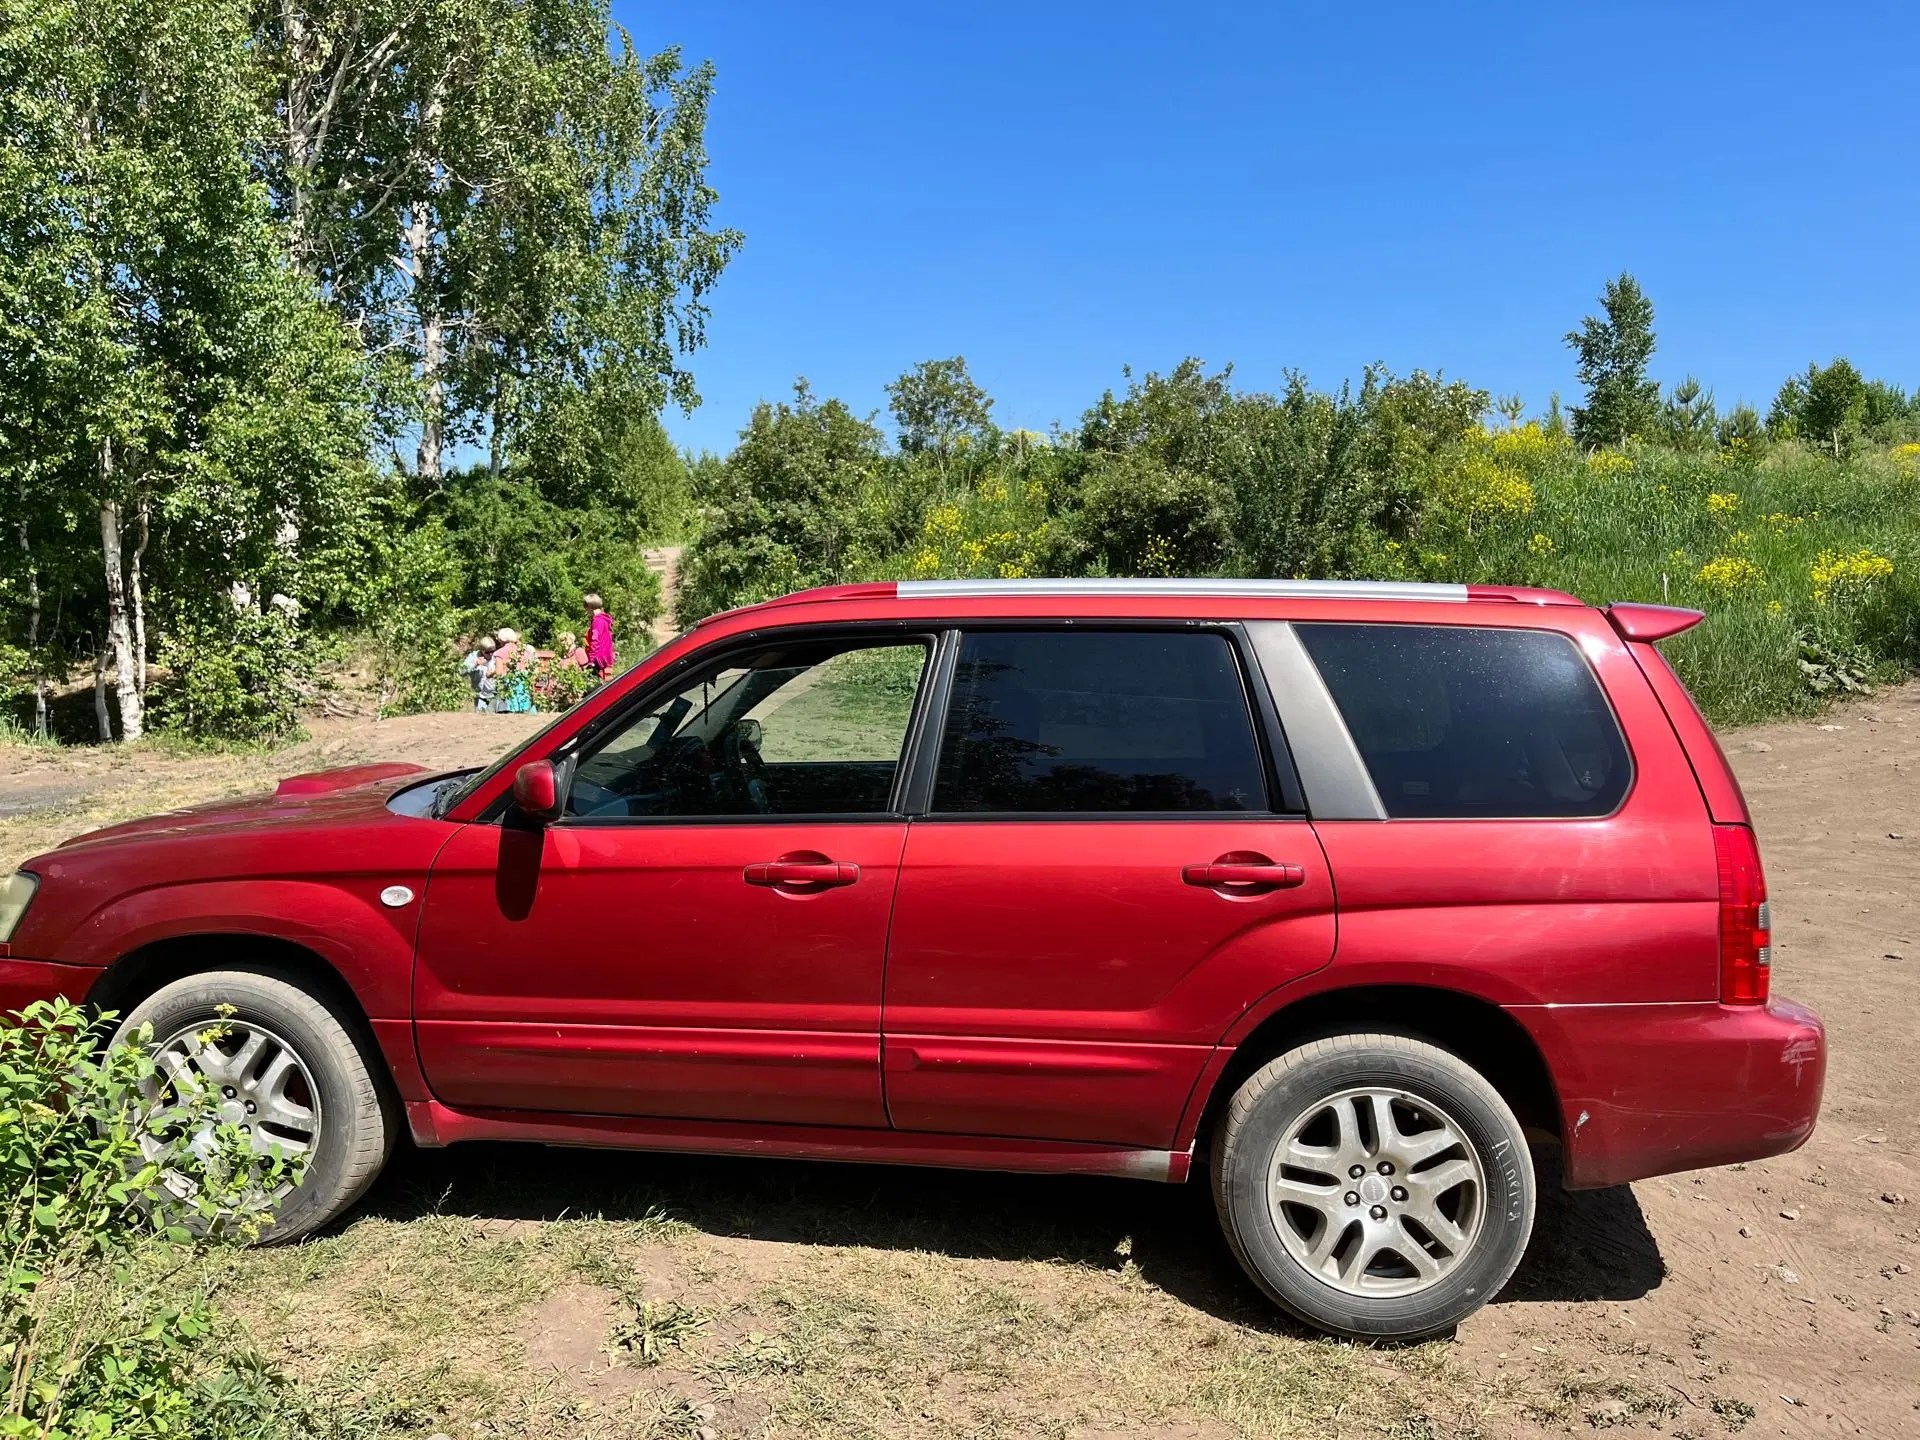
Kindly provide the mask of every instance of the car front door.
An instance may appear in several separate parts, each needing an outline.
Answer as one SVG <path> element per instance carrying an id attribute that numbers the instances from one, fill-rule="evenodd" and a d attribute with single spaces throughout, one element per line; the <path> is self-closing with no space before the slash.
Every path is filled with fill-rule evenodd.
<path id="1" fill-rule="evenodd" d="M 1253 998 L 1332 959 L 1335 907 L 1327 866 L 1287 765 L 1261 738 L 1272 711 L 1231 628 L 1154 628 L 977 629 L 961 636 L 925 807 L 910 826 L 894 914 L 885 992 L 885 1082 L 890 1117 L 899 1128 L 1167 1147 L 1195 1082 L 1218 1040 Z"/>
<path id="2" fill-rule="evenodd" d="M 415 976 L 416 1033 L 426 1078 L 440 1100 L 459 1108 L 883 1127 L 878 1028 L 887 927 L 906 827 L 895 798 L 901 758 L 930 645 L 893 638 L 805 638 L 769 643 L 682 670 L 604 725 L 560 766 L 568 797 L 560 820 L 537 828 L 509 813 L 458 831 L 437 861 L 427 892 Z"/>

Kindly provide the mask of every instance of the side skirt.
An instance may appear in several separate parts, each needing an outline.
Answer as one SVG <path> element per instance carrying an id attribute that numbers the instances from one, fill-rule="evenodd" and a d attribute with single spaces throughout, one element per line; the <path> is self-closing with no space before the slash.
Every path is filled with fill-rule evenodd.
<path id="1" fill-rule="evenodd" d="M 1091 1174 L 1177 1183 L 1187 1180 L 1193 1153 L 1084 1143 L 883 1130 L 579 1115 L 541 1115 L 519 1111 L 460 1111 L 430 1099 L 406 1102 L 407 1116 L 415 1143 L 430 1149 L 473 1140 L 517 1141 L 579 1147 L 894 1164 L 998 1171 Z"/>

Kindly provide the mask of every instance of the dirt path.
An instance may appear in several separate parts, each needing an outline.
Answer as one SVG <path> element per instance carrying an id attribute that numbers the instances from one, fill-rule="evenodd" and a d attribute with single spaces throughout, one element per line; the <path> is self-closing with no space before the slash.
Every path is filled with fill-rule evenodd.
<path id="1" fill-rule="evenodd" d="M 442 1418 L 429 1428 L 575 1436 L 629 1433 L 670 1405 L 706 1406 L 720 1434 L 1505 1435 L 1615 1428 L 1689 1435 L 1920 1437 L 1920 684 L 1840 708 L 1822 721 L 1750 728 L 1726 739 L 1759 825 L 1774 902 L 1776 990 L 1817 1007 L 1829 1023 L 1833 1054 L 1821 1127 L 1805 1150 L 1774 1161 L 1546 1200 L 1533 1247 L 1513 1287 L 1446 1345 L 1377 1353 L 1305 1339 L 1276 1321 L 1231 1268 L 1197 1193 L 1107 1182 L 617 1156 L 494 1146 L 401 1158 L 360 1218 L 331 1240 L 239 1260 L 275 1299 L 234 1298 L 281 1361 L 311 1376 L 362 1370 Z M 446 765 L 482 762 L 525 733 L 537 717 L 446 715 L 380 722 L 319 721 L 311 742 L 268 756 L 0 748 L 0 869 L 91 824 L 267 785 L 282 774 L 379 756 Z M 602 1343 L 617 1292 L 689 1295 L 717 1318 L 698 1361 L 641 1375 L 620 1370 Z M 415 1339 L 442 1322 L 466 1360 L 450 1372 Z"/>

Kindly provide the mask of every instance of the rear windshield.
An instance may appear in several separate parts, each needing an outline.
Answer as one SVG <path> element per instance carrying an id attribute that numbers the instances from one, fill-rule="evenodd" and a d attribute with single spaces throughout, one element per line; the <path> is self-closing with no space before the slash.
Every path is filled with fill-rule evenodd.
<path id="1" fill-rule="evenodd" d="M 1443 626 L 1302 624 L 1296 630 L 1339 707 L 1390 818 L 1558 818 L 1606 815 L 1618 808 L 1630 784 L 1631 764 L 1619 726 L 1589 667 L 1570 638 L 1549 632 Z"/>

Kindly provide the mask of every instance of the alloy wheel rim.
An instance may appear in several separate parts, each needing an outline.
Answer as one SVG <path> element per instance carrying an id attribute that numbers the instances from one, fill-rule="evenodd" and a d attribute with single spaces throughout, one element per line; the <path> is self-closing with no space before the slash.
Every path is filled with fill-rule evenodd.
<path id="1" fill-rule="evenodd" d="M 1472 1253 L 1482 1228 L 1488 1192 L 1484 1167 L 1458 1120 L 1430 1099 L 1398 1087 L 1354 1087 L 1311 1102 L 1285 1127 L 1269 1165 L 1266 1180 L 1270 1218 L 1289 1255 L 1313 1278 L 1348 1295 L 1377 1298 L 1413 1295 L 1444 1281 Z"/>
<path id="2" fill-rule="evenodd" d="M 211 1018 L 178 1030 L 155 1046 L 154 1100 L 161 1103 L 207 1087 L 218 1093 L 220 1121 L 240 1127 L 259 1156 L 278 1154 L 290 1161 L 309 1159 L 318 1148 L 323 1124 L 318 1085 L 304 1059 L 283 1035 L 258 1022 Z M 290 1177 L 272 1189 L 248 1197 L 247 1209 L 271 1207 L 292 1191 L 295 1182 Z M 194 1132 L 187 1145 L 204 1162 L 214 1147 L 213 1126 L 207 1123 Z M 185 1175 L 170 1170 L 165 1183 L 177 1194 L 188 1198 L 196 1187 Z M 150 1158 L 160 1159 L 166 1144 L 156 1136 L 142 1142 Z"/>

